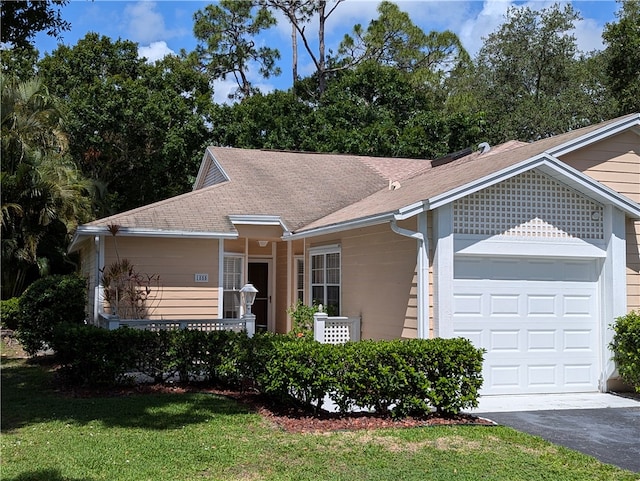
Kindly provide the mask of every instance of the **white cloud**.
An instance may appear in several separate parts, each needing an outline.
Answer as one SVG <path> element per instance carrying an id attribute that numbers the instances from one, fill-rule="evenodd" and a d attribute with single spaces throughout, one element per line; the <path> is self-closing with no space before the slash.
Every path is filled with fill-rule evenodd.
<path id="1" fill-rule="evenodd" d="M 141 1 L 130 5 L 126 5 L 124 13 L 127 18 L 127 30 L 131 39 L 143 43 L 148 43 L 157 41 L 164 36 L 165 28 L 164 18 L 159 12 L 155 11 L 156 3 L 154 2 Z"/>
<path id="2" fill-rule="evenodd" d="M 143 0 L 133 4 L 129 4 L 125 7 L 124 14 L 126 18 L 126 28 L 129 38 L 140 43 L 146 44 L 183 35 L 187 32 L 180 28 L 174 29 L 167 29 L 163 15 L 157 9 L 158 6 L 156 2 Z"/>
<path id="3" fill-rule="evenodd" d="M 512 2 L 508 1 L 494 1 L 488 0 L 483 3 L 483 8 L 477 15 L 467 19 L 463 22 L 457 33 L 463 45 L 470 55 L 474 56 L 481 47 L 483 43 L 483 39 L 496 30 L 505 20 L 505 15 L 508 9 L 512 6 Z"/>
<path id="4" fill-rule="evenodd" d="M 138 51 L 138 57 L 144 57 L 147 59 L 148 63 L 152 63 L 165 57 L 165 56 L 175 54 L 175 52 L 169 48 L 165 41 L 159 41 L 153 42 L 147 46 L 139 46 Z"/>
<path id="5" fill-rule="evenodd" d="M 577 41 L 578 49 L 586 53 L 596 50 L 602 50 L 605 48 L 602 37 L 603 27 L 594 20 L 592 19 L 584 19 L 584 20 L 577 22 L 573 33 L 576 37 Z"/>
<path id="6" fill-rule="evenodd" d="M 237 83 L 233 80 L 225 79 L 227 80 L 217 80 L 213 82 L 214 98 L 214 102 L 217 104 L 231 104 L 235 103 L 234 100 L 230 99 L 229 95 L 236 91 L 238 87 Z"/>

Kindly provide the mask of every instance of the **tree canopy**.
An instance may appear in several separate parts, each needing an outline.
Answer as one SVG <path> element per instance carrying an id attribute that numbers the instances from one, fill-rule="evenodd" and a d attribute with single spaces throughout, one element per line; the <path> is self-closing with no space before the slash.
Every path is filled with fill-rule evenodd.
<path id="1" fill-rule="evenodd" d="M 70 29 L 70 23 L 64 20 L 59 7 L 66 5 L 70 0 L 2 0 L 0 11 L 1 20 L 0 41 L 18 48 L 23 48 L 28 46 L 37 32 L 46 31 L 49 36 L 60 37 L 62 32 Z"/>
<path id="2" fill-rule="evenodd" d="M 256 10 L 252 0 L 222 0 L 217 4 L 210 4 L 203 10 L 199 10 L 195 15 L 194 33 L 199 42 L 196 50 L 203 69 L 209 74 L 212 80 L 225 79 L 230 75 L 234 77 L 238 87 L 237 91 L 231 96 L 240 99 L 246 98 L 256 92 L 249 79 L 249 69 L 254 65 L 258 65 L 258 71 L 264 79 L 281 73 L 275 63 L 280 57 L 279 51 L 266 46 L 257 47 L 253 37 L 277 23 L 268 8 L 262 7 Z"/>
<path id="3" fill-rule="evenodd" d="M 612 94 L 618 102 L 618 114 L 625 114 L 635 112 L 640 112 L 640 0 L 628 0 L 624 1 L 618 0 L 622 9 L 617 13 L 618 22 L 610 23 L 605 26 L 603 36 L 606 46 L 605 55 L 607 82 L 610 87 Z"/>
<path id="4" fill-rule="evenodd" d="M 82 176 L 68 155 L 68 138 L 64 129 L 64 121 L 57 99 L 51 95 L 39 78 L 23 82 L 7 81 L 2 76 L 0 83 L 2 99 L 2 139 L 1 144 L 2 170 L 0 174 L 2 193 L 2 298 L 20 295 L 26 283 L 39 275 L 64 270 L 66 260 L 66 245 L 70 234 L 77 223 L 89 220 L 93 185 Z"/>
<path id="5" fill-rule="evenodd" d="M 74 47 L 60 46 L 50 55 L 45 56 L 39 64 L 40 73 L 55 94 L 64 100 L 69 119 L 67 127 L 71 141 L 71 153 L 83 172 L 90 178 L 104 182 L 108 195 L 98 205 L 96 215 L 104 215 L 132 208 L 185 192 L 195 177 L 204 147 L 210 134 L 208 120 L 212 103 L 208 77 L 199 71 L 197 60 L 193 55 L 169 56 L 152 65 L 137 56 L 137 44 L 122 40 L 114 41 L 96 34 L 89 34 Z"/>
<path id="6" fill-rule="evenodd" d="M 506 22 L 495 32 L 488 36 L 477 56 L 472 84 L 478 109 L 484 109 L 491 129 L 489 135 L 495 141 L 514 139 L 529 141 L 557 134 L 602 120 L 602 116 L 608 114 L 605 102 L 594 97 L 588 73 L 584 68 L 585 59 L 579 56 L 575 36 L 571 33 L 579 16 L 569 3 L 562 6 L 556 5 L 536 11 L 526 7 L 509 9 Z M 600 101 L 601 110 L 593 107 L 596 100 Z"/>

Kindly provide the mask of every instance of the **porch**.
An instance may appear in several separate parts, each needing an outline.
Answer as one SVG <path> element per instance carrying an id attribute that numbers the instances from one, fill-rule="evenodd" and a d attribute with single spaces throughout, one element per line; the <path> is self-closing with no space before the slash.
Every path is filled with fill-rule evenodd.
<path id="1" fill-rule="evenodd" d="M 245 314 L 241 318 L 227 319 L 190 320 L 186 319 L 174 320 L 128 319 L 122 319 L 116 315 L 99 313 L 100 327 L 110 330 L 114 330 L 123 327 L 154 331 L 185 329 L 202 331 L 207 332 L 225 330 L 229 330 L 237 332 L 246 331 L 250 338 L 256 333 L 255 315 Z M 361 332 L 361 317 L 329 316 L 325 313 L 315 313 L 314 318 L 314 339 L 319 342 L 337 344 L 353 341 L 359 341 Z"/>

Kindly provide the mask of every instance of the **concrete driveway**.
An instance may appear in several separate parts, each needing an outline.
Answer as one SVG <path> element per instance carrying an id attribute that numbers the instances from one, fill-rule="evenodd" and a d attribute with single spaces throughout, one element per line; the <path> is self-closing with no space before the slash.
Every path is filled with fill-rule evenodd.
<path id="1" fill-rule="evenodd" d="M 542 437 L 546 440 L 592 456 L 603 462 L 636 472 L 640 472 L 640 404 L 637 400 L 606 394 L 595 393 L 589 394 L 522 396 L 506 396 L 481 399 L 479 408 L 471 413 L 493 420 L 498 424 L 511 427 L 519 431 Z"/>

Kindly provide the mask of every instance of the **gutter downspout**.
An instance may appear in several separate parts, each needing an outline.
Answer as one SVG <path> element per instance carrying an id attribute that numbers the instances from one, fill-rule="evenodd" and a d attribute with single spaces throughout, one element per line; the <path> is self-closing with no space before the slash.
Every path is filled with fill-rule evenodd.
<path id="1" fill-rule="evenodd" d="M 411 231 L 398 226 L 397 221 L 402 220 L 402 216 L 396 215 L 390 224 L 392 231 L 400 235 L 411 238 L 416 239 L 418 243 L 417 267 L 417 337 L 420 339 L 427 339 L 429 335 L 428 304 L 429 292 L 429 267 L 428 248 L 427 227 L 426 212 L 423 212 L 418 215 L 418 232 Z"/>

